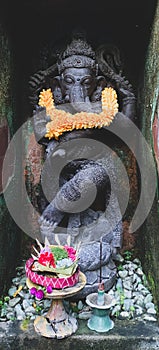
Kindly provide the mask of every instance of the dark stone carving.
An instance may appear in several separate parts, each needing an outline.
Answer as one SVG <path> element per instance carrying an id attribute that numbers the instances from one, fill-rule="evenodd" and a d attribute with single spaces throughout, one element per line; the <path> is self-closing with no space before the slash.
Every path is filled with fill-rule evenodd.
<path id="1" fill-rule="evenodd" d="M 62 227 L 66 228 L 67 232 L 71 237 L 71 244 L 78 244 L 81 240 L 80 259 L 79 264 L 81 269 L 87 275 L 87 285 L 78 297 L 85 297 L 88 293 L 96 291 L 98 286 L 100 262 L 102 266 L 102 277 L 104 281 L 106 290 L 110 289 L 116 278 L 116 268 L 114 262 L 118 250 L 121 246 L 122 238 L 122 226 L 120 210 L 116 194 L 112 196 L 112 205 L 108 215 L 112 218 L 108 222 L 105 212 L 109 202 L 111 191 L 109 177 L 113 178 L 115 183 L 115 169 L 111 155 L 98 152 L 95 160 L 80 159 L 80 150 L 77 149 L 77 160 L 70 161 L 61 172 L 59 181 L 60 189 L 50 202 L 46 201 L 42 211 L 40 226 L 42 238 L 47 237 L 51 243 L 55 243 L 55 234 L 59 233 L 60 244 L 66 243 L 66 233 Z M 54 101 L 57 109 L 63 109 L 72 113 L 83 111 L 100 113 L 101 109 L 101 92 L 105 86 L 111 86 L 117 91 L 120 108 L 119 116 L 126 124 L 126 117 L 133 119 L 135 115 L 135 97 L 131 85 L 122 75 L 120 55 L 117 47 L 102 46 L 95 53 L 83 37 L 77 35 L 62 53 L 57 58 L 57 63 L 45 70 L 37 73 L 30 79 L 30 99 L 34 109 L 34 130 L 37 141 L 45 146 L 48 165 L 43 175 L 52 192 L 52 159 L 58 161 L 63 157 L 71 158 L 71 148 L 66 156 L 63 146 L 64 142 L 75 139 L 86 138 L 107 142 L 105 129 L 96 129 L 74 130 L 70 132 L 66 132 L 56 140 L 46 138 L 46 124 L 49 119 L 44 108 L 37 106 L 39 93 L 44 88 L 51 87 L 54 95 Z M 88 180 L 92 181 L 97 189 L 97 196 L 91 207 L 84 210 L 76 208 L 76 202 L 80 195 L 81 187 L 85 186 L 85 200 L 89 195 Z M 100 261 L 100 237 L 102 237 L 102 256 Z M 109 222 L 113 222 L 115 216 L 117 224 L 111 226 Z"/>

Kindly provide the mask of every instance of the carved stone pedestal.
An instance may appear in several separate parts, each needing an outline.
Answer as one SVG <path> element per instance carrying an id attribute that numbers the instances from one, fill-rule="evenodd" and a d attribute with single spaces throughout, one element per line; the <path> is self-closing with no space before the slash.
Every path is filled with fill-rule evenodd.
<path id="1" fill-rule="evenodd" d="M 79 277 L 79 282 L 75 286 L 63 289 L 54 289 L 51 294 L 46 294 L 45 297 L 53 299 L 49 310 L 46 316 L 39 316 L 35 319 L 34 324 L 35 331 L 39 334 L 45 337 L 61 339 L 67 337 L 76 332 L 78 325 L 76 318 L 69 315 L 66 311 L 63 303 L 63 299 L 70 297 L 78 293 L 85 286 L 86 282 L 86 277 L 81 271 Z M 27 285 L 29 288 L 35 287 L 39 287 L 28 279 L 27 280 Z"/>
<path id="2" fill-rule="evenodd" d="M 78 327 L 77 320 L 73 317 L 67 314 L 65 309 L 63 303 L 62 299 L 52 300 L 51 306 L 46 316 L 47 317 L 40 316 L 35 319 L 34 324 L 34 325 L 36 332 L 43 336 L 51 338 L 56 338 L 61 339 L 66 337 L 76 332 L 76 331 Z"/>

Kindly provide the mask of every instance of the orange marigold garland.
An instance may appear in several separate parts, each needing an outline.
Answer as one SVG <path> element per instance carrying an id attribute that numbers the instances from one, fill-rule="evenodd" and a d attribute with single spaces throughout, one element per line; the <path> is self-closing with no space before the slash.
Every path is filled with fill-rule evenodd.
<path id="1" fill-rule="evenodd" d="M 46 107 L 46 111 L 49 112 L 47 111 L 53 108 L 54 110 L 55 106 L 54 108 L 54 102 L 53 95 L 51 91 L 51 88 L 50 88 L 46 90 L 44 89 L 40 92 L 39 96 L 39 100 L 38 104 L 43 107 Z"/>
<path id="2" fill-rule="evenodd" d="M 46 108 L 46 114 L 50 116 L 51 121 L 46 124 L 47 133 L 46 133 L 45 137 L 58 139 L 58 137 L 67 131 L 72 131 L 73 129 L 100 128 L 104 126 L 109 126 L 118 110 L 117 96 L 116 92 L 113 88 L 109 87 L 110 88 L 105 88 L 102 92 L 102 112 L 98 114 L 94 113 L 82 112 L 73 114 L 55 108 L 54 103 L 53 95 L 50 89 L 45 90 L 43 89 L 39 96 L 39 105 Z"/>

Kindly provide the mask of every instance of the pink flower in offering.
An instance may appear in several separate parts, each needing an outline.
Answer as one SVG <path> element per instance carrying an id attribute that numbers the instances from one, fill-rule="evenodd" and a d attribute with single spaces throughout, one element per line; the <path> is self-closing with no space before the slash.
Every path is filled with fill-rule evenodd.
<path id="1" fill-rule="evenodd" d="M 72 247 L 70 247 L 66 245 L 65 244 L 64 248 L 67 252 L 68 253 L 68 257 L 73 261 L 76 260 L 76 250 Z"/>
<path id="2" fill-rule="evenodd" d="M 43 300 L 44 294 L 43 290 L 37 290 L 35 295 L 37 299 L 41 300 L 42 298 Z"/>
<path id="3" fill-rule="evenodd" d="M 52 253 L 45 251 L 47 252 L 41 253 L 40 254 L 40 255 L 38 259 L 38 262 L 43 265 L 46 266 L 51 266 L 55 268 L 56 267 L 54 257 Z"/>
<path id="4" fill-rule="evenodd" d="M 33 286 L 30 290 L 30 294 L 35 296 L 37 291 L 38 290 L 34 287 Z"/>
<path id="5" fill-rule="evenodd" d="M 46 290 L 48 294 L 52 293 L 53 289 L 51 285 L 48 285 L 46 289 Z"/>
<path id="6" fill-rule="evenodd" d="M 76 256 L 72 254 L 70 254 L 69 257 L 72 261 L 75 261 L 76 260 Z"/>

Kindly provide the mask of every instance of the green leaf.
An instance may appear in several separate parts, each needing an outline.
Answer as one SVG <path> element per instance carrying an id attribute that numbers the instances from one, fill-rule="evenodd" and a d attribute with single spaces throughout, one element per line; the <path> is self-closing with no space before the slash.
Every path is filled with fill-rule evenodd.
<path id="1" fill-rule="evenodd" d="M 68 254 L 66 250 L 63 248 L 56 246 L 58 247 L 51 247 L 51 251 L 53 254 L 55 261 L 56 263 L 56 261 L 61 260 L 65 258 L 68 258 Z"/>

